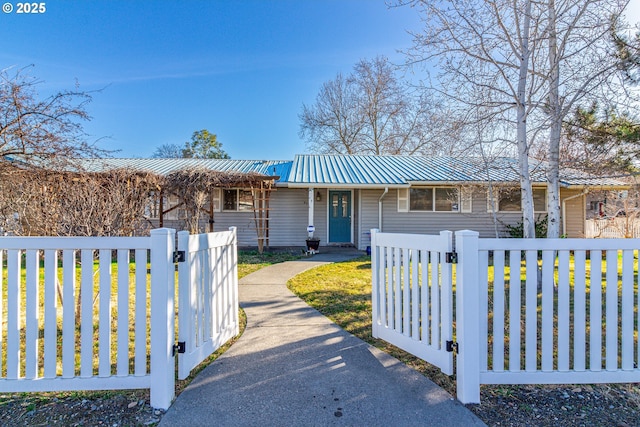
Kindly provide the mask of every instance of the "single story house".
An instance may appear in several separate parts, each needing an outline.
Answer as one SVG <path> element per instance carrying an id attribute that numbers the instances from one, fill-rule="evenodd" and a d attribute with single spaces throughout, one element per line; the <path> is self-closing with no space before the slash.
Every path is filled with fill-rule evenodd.
<path id="1" fill-rule="evenodd" d="M 268 246 L 304 246 L 309 225 L 315 226 L 314 236 L 320 238 L 322 245 L 351 245 L 363 250 L 370 244 L 370 229 L 375 228 L 389 232 L 437 233 L 442 230 L 473 229 L 485 237 L 508 236 L 506 226 L 521 222 L 520 195 L 516 160 L 509 158 L 494 159 L 487 165 L 480 160 L 443 157 L 347 155 L 296 155 L 293 161 L 265 161 L 198 159 L 106 159 L 86 161 L 87 169 L 128 167 L 166 174 L 183 168 L 202 167 L 218 171 L 250 172 L 273 176 L 275 183 L 270 197 L 268 213 Z M 562 234 L 571 237 L 584 237 L 587 211 L 586 198 L 589 191 L 628 188 L 627 184 L 617 179 L 593 177 L 577 171 L 566 170 L 561 172 Z M 245 188 L 214 188 L 211 193 L 215 231 L 237 226 L 240 246 L 255 246 L 257 241 L 251 191 Z M 546 183 L 544 163 L 532 160 L 531 169 L 535 212 L 542 218 L 546 212 Z M 180 209 L 174 209 L 162 218 L 162 225 L 179 228 Z M 151 206 L 148 213 L 153 222 L 159 220 L 158 207 Z M 167 199 L 164 206 L 170 206 L 172 201 Z"/>

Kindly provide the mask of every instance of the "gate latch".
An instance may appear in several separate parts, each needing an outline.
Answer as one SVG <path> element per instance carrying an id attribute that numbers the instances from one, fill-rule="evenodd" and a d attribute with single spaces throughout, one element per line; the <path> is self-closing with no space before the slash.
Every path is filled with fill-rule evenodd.
<path id="1" fill-rule="evenodd" d="M 446 256 L 445 259 L 446 263 L 455 264 L 457 264 L 458 260 L 458 256 L 456 252 L 446 252 Z"/>
<path id="2" fill-rule="evenodd" d="M 180 354 L 186 353 L 186 342 L 182 341 L 183 342 L 179 342 L 173 346 L 173 356 L 175 356 L 176 352 Z"/>
<path id="3" fill-rule="evenodd" d="M 454 352 L 457 354 L 459 351 L 459 346 L 457 342 L 451 341 L 446 341 L 446 351 L 449 352 Z"/>
<path id="4" fill-rule="evenodd" d="M 174 251 L 173 254 L 173 262 L 176 263 L 185 262 L 186 258 L 186 256 L 185 251 Z"/>

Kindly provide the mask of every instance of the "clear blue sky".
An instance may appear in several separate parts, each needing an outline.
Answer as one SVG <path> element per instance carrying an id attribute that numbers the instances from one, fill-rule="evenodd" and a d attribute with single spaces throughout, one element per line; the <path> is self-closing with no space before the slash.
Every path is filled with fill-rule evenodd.
<path id="1" fill-rule="evenodd" d="M 321 85 L 340 72 L 348 73 L 358 60 L 382 54 L 399 63 L 404 59 L 398 51 L 412 45 L 407 30 L 420 28 L 417 11 L 410 8 L 389 9 L 383 0 L 351 0 L 135 1 L 131 0 L 89 1 L 45 0 L 46 13 L 38 14 L 16 14 L 17 1 L 7 0 L 15 9 L 10 13 L 0 13 L 0 67 L 35 65 L 32 74 L 45 82 L 40 87 L 41 95 L 74 87 L 77 81 L 83 91 L 102 89 L 87 108 L 93 118 L 84 128 L 94 139 L 109 137 L 100 143 L 103 147 L 120 150 L 116 157 L 149 157 L 157 146 L 168 143 L 183 144 L 194 131 L 205 128 L 216 134 L 231 157 L 237 159 L 292 159 L 295 154 L 307 152 L 304 143 L 298 136 L 300 111 L 303 103 L 312 104 Z"/>

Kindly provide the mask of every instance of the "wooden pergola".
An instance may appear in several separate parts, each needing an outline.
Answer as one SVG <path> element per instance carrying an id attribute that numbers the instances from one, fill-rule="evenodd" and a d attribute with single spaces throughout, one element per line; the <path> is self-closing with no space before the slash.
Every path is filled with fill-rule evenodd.
<path id="1" fill-rule="evenodd" d="M 280 177 L 251 172 L 247 173 L 214 171 L 204 168 L 190 168 L 173 172 L 166 176 L 159 195 L 159 226 L 164 227 L 164 215 L 180 207 L 184 207 L 187 212 L 187 225 L 192 233 L 197 232 L 202 215 L 208 215 L 209 232 L 214 232 L 214 189 L 247 189 L 251 191 L 254 220 L 258 241 L 258 249 L 261 254 L 265 246 L 269 248 L 269 204 L 271 192 L 275 190 L 274 183 Z M 165 210 L 163 200 L 165 195 L 174 195 L 179 199 L 179 203 Z"/>

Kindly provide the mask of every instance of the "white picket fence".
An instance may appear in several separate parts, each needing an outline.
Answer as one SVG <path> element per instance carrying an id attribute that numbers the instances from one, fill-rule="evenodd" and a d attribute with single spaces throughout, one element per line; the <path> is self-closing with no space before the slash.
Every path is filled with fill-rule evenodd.
<path id="1" fill-rule="evenodd" d="M 561 384 L 640 382 L 638 333 L 640 329 L 637 268 L 640 239 L 479 239 L 477 232 L 461 231 L 455 233 L 457 263 L 453 268 L 455 280 L 449 284 L 440 279 L 442 287 L 454 286 L 455 317 L 441 318 L 441 322 L 454 324 L 456 341 L 449 349 L 457 348 L 457 398 L 464 403 L 480 403 L 480 384 Z M 391 242 L 380 240 L 386 233 L 372 232 L 372 270 L 374 288 L 372 298 L 386 288 L 389 298 L 405 297 L 405 291 L 389 293 L 388 271 L 409 270 L 397 277 L 399 290 L 411 289 L 410 295 L 422 293 L 421 289 L 413 290 L 413 283 L 405 279 L 428 267 L 419 262 L 401 263 L 414 257 L 390 257 L 384 254 L 402 252 L 410 235 L 394 235 Z M 402 310 L 403 321 L 426 327 L 430 321 L 423 317 L 416 319 L 411 310 Z M 380 322 L 380 305 L 374 303 L 374 330 L 389 327 Z M 399 339 L 390 338 L 389 342 L 405 344 L 406 338 Z M 381 266 L 381 255 L 387 264 Z"/>
<path id="2" fill-rule="evenodd" d="M 175 395 L 175 362 L 174 353 L 175 331 L 175 229 L 151 230 L 151 237 L 0 237 L 0 263 L 2 270 L 0 285 L 0 347 L 6 356 L 4 366 L 0 366 L 0 392 L 98 390 L 150 388 L 152 407 L 167 409 Z M 235 252 L 235 230 L 225 234 L 229 252 Z M 228 273 L 237 267 L 223 265 L 231 286 L 237 286 L 237 275 Z M 237 300 L 227 300 L 223 303 L 236 305 L 224 308 L 228 312 L 237 311 Z M 201 277 L 203 272 L 191 270 L 191 279 Z"/>

